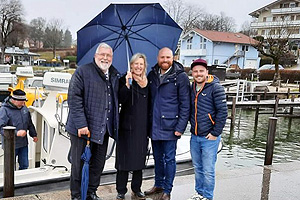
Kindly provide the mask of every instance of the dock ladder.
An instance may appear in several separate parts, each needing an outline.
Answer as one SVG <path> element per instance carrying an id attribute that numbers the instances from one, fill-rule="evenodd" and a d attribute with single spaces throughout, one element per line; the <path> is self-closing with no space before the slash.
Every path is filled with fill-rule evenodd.
<path id="1" fill-rule="evenodd" d="M 244 94 L 247 89 L 247 80 L 244 80 L 238 79 L 237 82 L 236 98 L 236 102 L 243 102 L 244 100 Z"/>

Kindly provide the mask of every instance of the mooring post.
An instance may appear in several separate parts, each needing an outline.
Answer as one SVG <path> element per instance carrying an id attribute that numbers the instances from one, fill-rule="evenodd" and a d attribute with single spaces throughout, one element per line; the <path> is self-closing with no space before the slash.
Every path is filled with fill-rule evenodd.
<path id="1" fill-rule="evenodd" d="M 254 131 L 258 130 L 257 129 L 258 121 L 259 111 L 259 107 L 260 106 L 256 107 L 255 118 Z M 260 100 L 260 95 L 257 95 L 257 101 L 259 104 Z"/>
<path id="2" fill-rule="evenodd" d="M 275 102 L 273 114 L 273 117 L 276 117 L 278 109 L 279 101 L 279 99 L 280 98 L 276 97 Z"/>
<path id="3" fill-rule="evenodd" d="M 230 131 L 233 131 L 234 130 L 235 120 L 236 106 L 236 97 L 233 97 L 232 102 L 231 117 L 231 122 Z"/>
<path id="4" fill-rule="evenodd" d="M 274 148 L 275 135 L 276 131 L 277 118 L 275 117 L 269 117 L 269 121 L 268 132 L 266 148 L 265 157 L 264 165 L 272 165 L 273 154 Z"/>
<path id="5" fill-rule="evenodd" d="M 289 99 L 290 93 L 290 88 L 288 88 L 287 95 L 287 99 Z"/>
<path id="6" fill-rule="evenodd" d="M 3 141 L 4 149 L 4 167 L 3 171 L 4 175 L 3 197 L 13 197 L 14 195 L 14 178 L 15 150 L 15 127 L 9 126 L 7 126 L 3 128 L 4 132 L 4 143 Z"/>

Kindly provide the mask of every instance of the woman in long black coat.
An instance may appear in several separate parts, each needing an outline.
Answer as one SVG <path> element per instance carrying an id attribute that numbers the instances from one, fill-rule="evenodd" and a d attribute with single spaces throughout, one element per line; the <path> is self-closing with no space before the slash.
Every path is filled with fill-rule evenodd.
<path id="1" fill-rule="evenodd" d="M 117 144 L 116 157 L 116 163 L 117 175 L 116 186 L 118 193 L 116 200 L 124 199 L 127 191 L 128 174 L 132 171 L 132 181 L 131 183 L 132 195 L 140 199 L 145 199 L 145 194 L 141 192 L 142 178 L 142 171 L 145 167 L 145 164 L 148 146 L 148 83 L 146 75 L 146 55 L 138 53 L 133 55 L 130 61 L 131 72 L 127 72 L 126 76 L 121 77 L 119 81 L 120 85 L 119 90 L 119 103 L 121 104 L 120 119 L 119 136 Z M 133 80 L 130 86 L 129 79 Z"/>

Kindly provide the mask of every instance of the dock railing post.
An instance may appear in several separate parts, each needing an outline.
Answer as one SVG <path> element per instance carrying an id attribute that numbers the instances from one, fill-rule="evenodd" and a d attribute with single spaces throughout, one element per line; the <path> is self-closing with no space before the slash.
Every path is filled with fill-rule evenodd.
<path id="1" fill-rule="evenodd" d="M 276 129 L 277 119 L 279 118 L 273 117 L 269 117 L 269 121 L 268 132 L 266 148 L 265 157 L 264 165 L 272 165 L 273 153 L 274 149 L 274 145 Z"/>
<path id="2" fill-rule="evenodd" d="M 290 88 L 288 88 L 287 95 L 287 99 L 289 99 L 290 93 Z"/>
<path id="3" fill-rule="evenodd" d="M 275 102 L 273 114 L 273 117 L 276 117 L 278 109 L 279 103 L 279 99 L 280 98 L 276 97 Z"/>
<path id="4" fill-rule="evenodd" d="M 7 126 L 3 128 L 4 132 L 4 140 L 3 144 L 4 148 L 4 167 L 3 171 L 4 175 L 3 197 L 13 197 L 14 195 L 14 172 L 15 166 L 14 168 L 15 160 L 15 127 L 9 126 Z"/>
<path id="5" fill-rule="evenodd" d="M 267 97 L 267 88 L 265 88 L 264 93 L 264 98 L 266 101 Z"/>

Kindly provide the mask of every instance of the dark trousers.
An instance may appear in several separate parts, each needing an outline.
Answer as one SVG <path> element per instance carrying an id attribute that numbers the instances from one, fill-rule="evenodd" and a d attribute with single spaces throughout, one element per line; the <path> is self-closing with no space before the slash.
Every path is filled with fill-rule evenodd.
<path id="1" fill-rule="evenodd" d="M 83 161 L 81 160 L 81 156 L 84 151 L 86 144 L 86 140 L 70 134 L 71 142 L 71 161 L 72 159 L 71 168 L 70 189 L 72 198 L 80 196 L 81 192 L 81 174 L 83 165 Z M 102 173 L 105 163 L 105 159 L 107 150 L 108 142 L 108 133 L 106 133 L 103 144 L 101 145 L 93 142 L 92 141 L 90 145 L 92 156 L 90 160 L 89 171 L 89 178 L 88 195 L 96 191 L 100 183 L 100 177 Z"/>
<path id="2" fill-rule="evenodd" d="M 127 187 L 128 177 L 129 171 L 122 171 L 118 170 L 117 173 L 116 188 L 118 193 L 122 194 L 126 194 L 127 192 Z M 142 178 L 142 170 L 136 170 L 138 171 L 133 171 L 132 179 L 131 184 L 131 188 L 134 193 L 141 192 Z"/>

